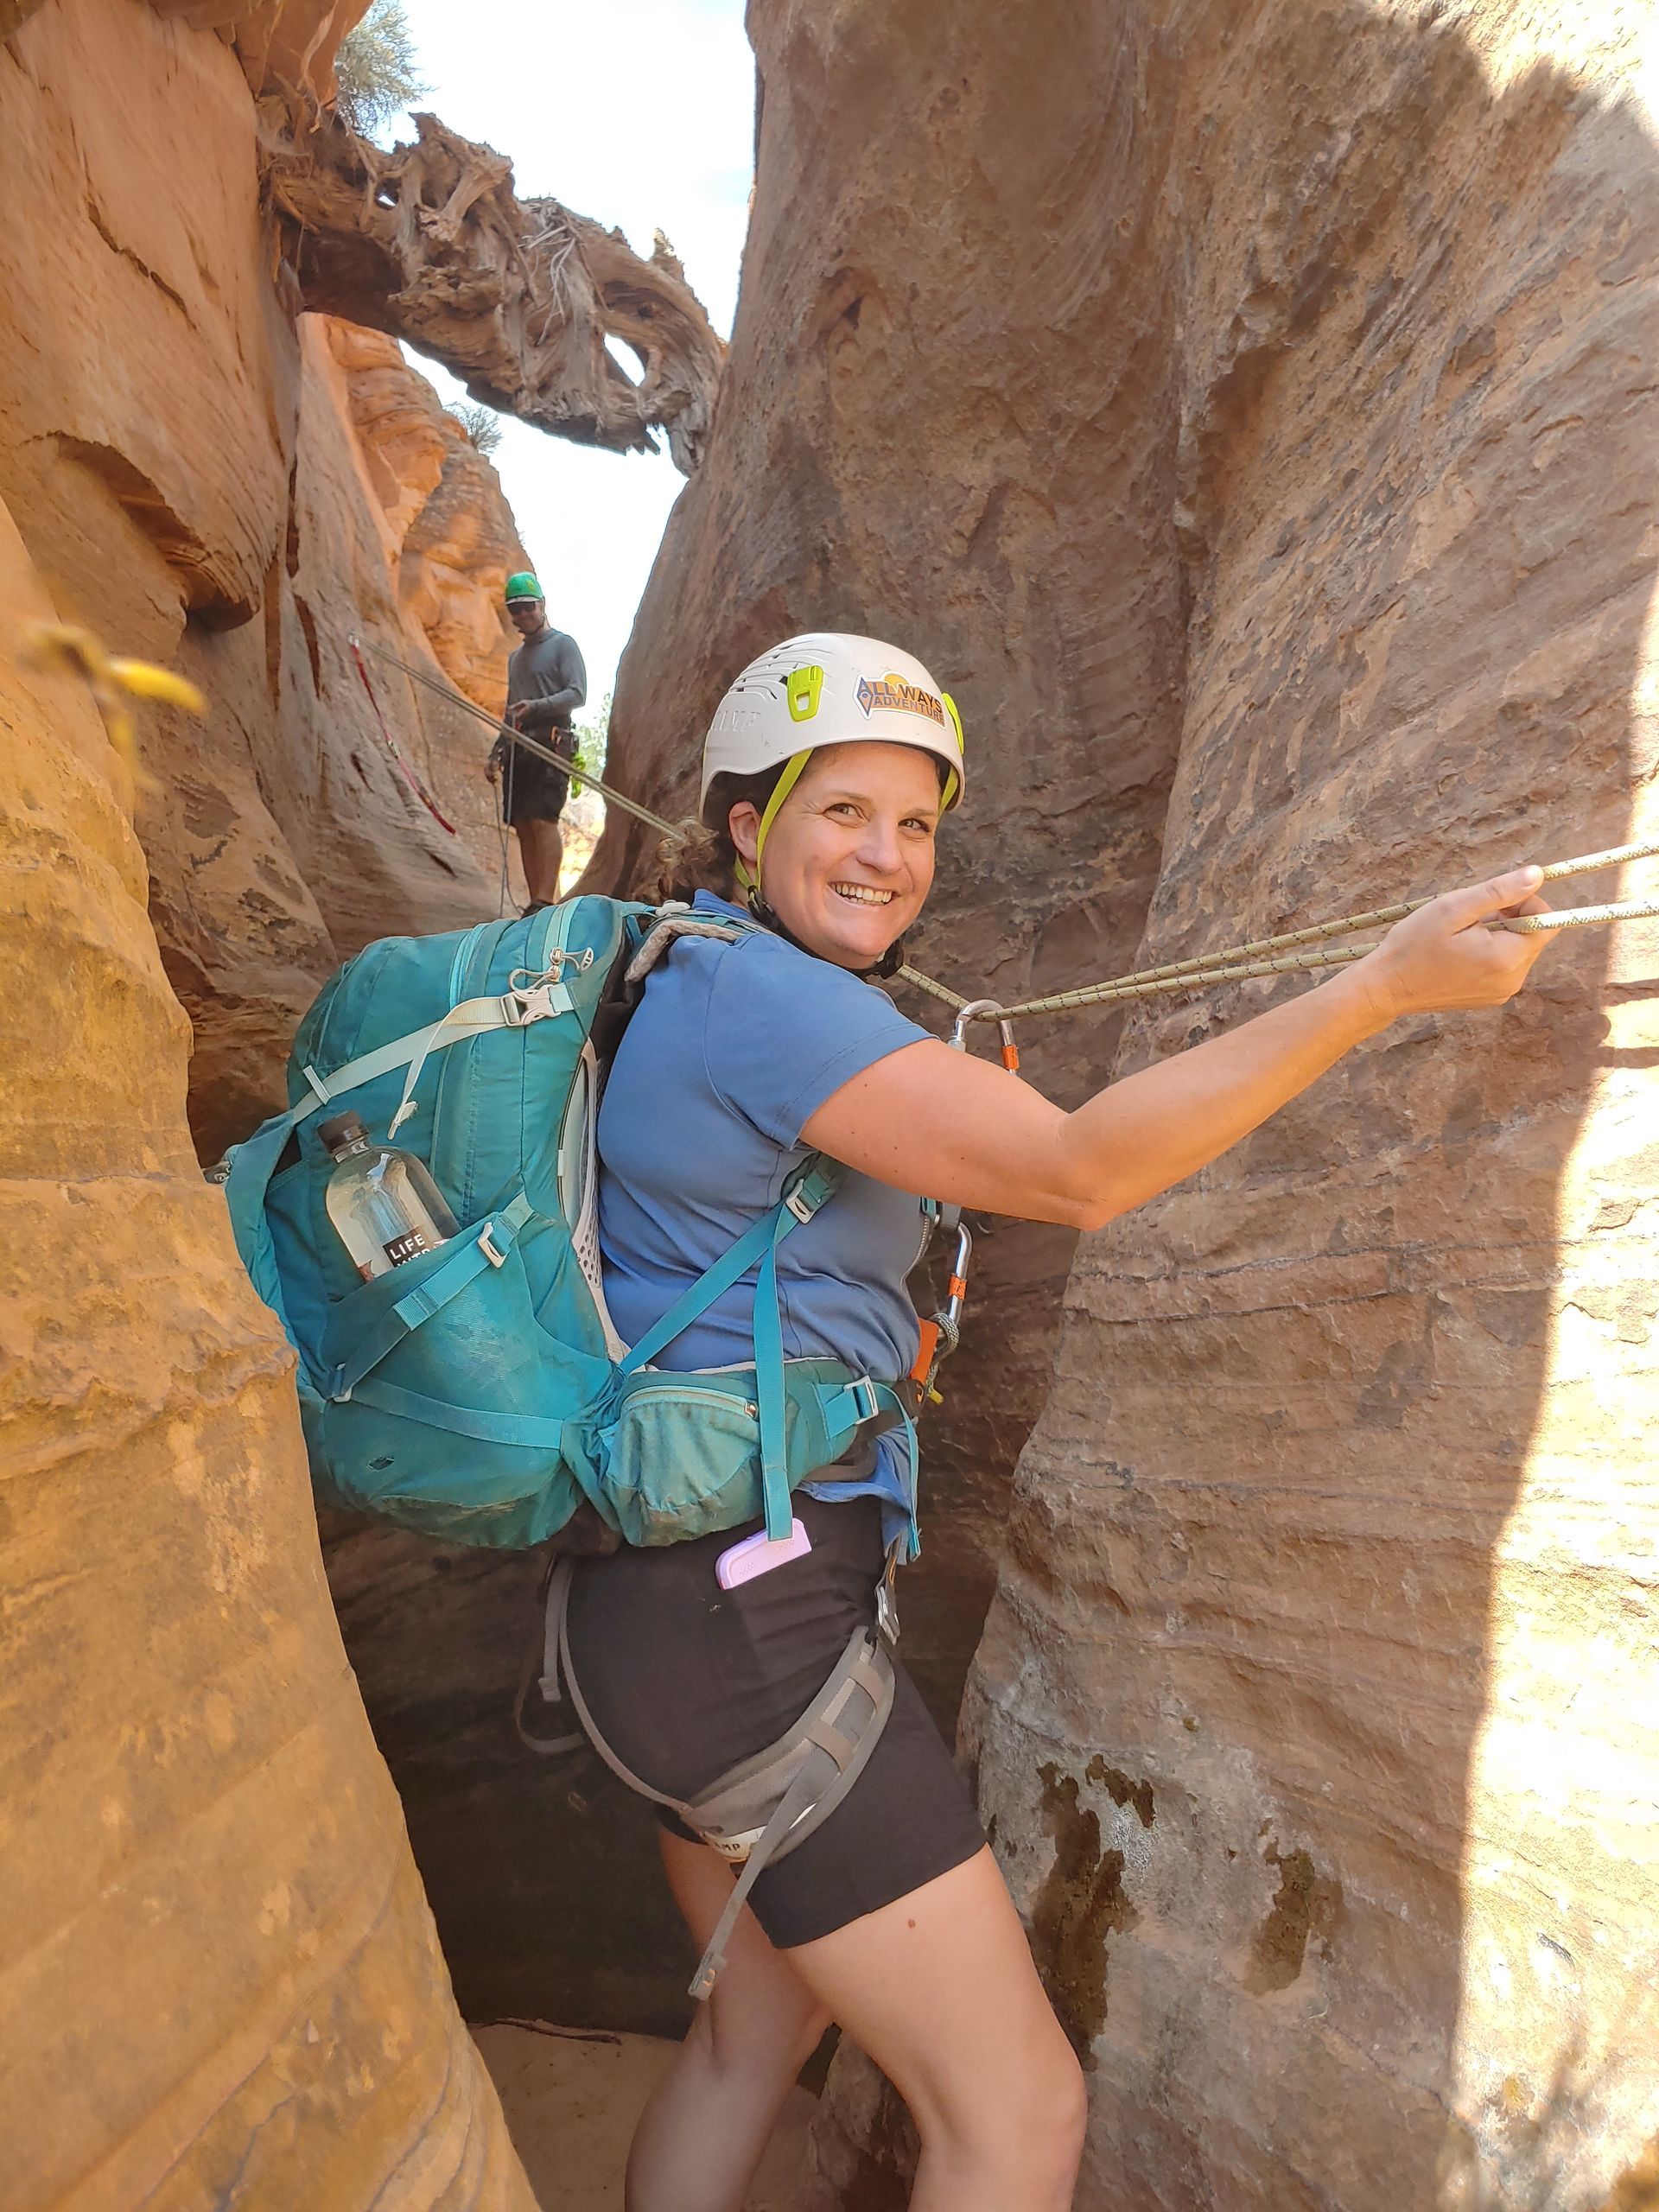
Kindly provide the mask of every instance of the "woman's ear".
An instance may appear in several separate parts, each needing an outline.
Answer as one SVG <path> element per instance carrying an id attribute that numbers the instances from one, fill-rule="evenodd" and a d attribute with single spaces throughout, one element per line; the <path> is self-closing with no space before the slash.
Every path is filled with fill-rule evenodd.
<path id="1" fill-rule="evenodd" d="M 745 800 L 733 806 L 728 816 L 728 830 L 734 847 L 741 859 L 752 869 L 755 865 L 761 816 L 760 811 L 751 802 Z"/>

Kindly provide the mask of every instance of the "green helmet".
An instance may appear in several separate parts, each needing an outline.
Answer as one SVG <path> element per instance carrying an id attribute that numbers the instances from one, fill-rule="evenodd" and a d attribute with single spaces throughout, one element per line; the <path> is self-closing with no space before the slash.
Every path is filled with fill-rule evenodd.
<path id="1" fill-rule="evenodd" d="M 535 575 L 528 572 L 519 572 L 508 576 L 505 588 L 505 600 L 507 604 L 527 601 L 543 602 L 545 596 Z"/>

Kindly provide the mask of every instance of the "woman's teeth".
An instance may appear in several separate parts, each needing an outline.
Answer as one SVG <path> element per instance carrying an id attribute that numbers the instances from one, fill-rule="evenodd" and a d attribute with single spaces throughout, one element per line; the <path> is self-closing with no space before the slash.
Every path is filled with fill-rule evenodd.
<path id="1" fill-rule="evenodd" d="M 884 906 L 890 903 L 894 894 L 891 890 L 884 890 L 848 882 L 835 882 L 830 887 L 837 895 L 854 901 L 875 906 Z"/>

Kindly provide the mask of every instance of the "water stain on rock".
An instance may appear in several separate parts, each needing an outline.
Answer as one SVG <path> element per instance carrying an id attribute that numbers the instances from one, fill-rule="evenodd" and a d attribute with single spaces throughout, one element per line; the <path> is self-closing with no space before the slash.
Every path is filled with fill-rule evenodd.
<path id="1" fill-rule="evenodd" d="M 1257 1934 L 1243 1985 L 1255 1995 L 1289 1987 L 1300 1975 L 1310 1936 L 1319 1939 L 1321 1956 L 1329 1957 L 1331 1939 L 1340 1923 L 1343 1909 L 1343 1887 L 1334 1878 L 1319 1874 L 1308 1853 L 1300 1850 L 1281 1856 L 1275 1841 L 1268 1844 L 1265 1861 L 1281 1869 L 1281 1880 L 1268 1916 Z"/>
<path id="2" fill-rule="evenodd" d="M 1107 2021 L 1108 1939 L 1137 1925 L 1140 1916 L 1122 1891 L 1123 1853 L 1102 1850 L 1099 1815 L 1080 1802 L 1080 1781 L 1049 1762 L 1038 1770 L 1043 1788 L 1039 1813 L 1055 1845 L 1055 1859 L 1033 1904 L 1031 1934 L 1033 1954 L 1053 2008 L 1085 2071 L 1094 2069 L 1092 2043 Z"/>
<path id="3" fill-rule="evenodd" d="M 1102 1756 L 1096 1753 L 1085 1770 L 1085 1779 L 1103 1786 L 1119 1808 L 1132 1804 L 1143 1828 L 1151 1830 L 1155 1818 L 1153 1787 L 1148 1780 L 1132 1781 L 1122 1770 L 1107 1764 Z"/>

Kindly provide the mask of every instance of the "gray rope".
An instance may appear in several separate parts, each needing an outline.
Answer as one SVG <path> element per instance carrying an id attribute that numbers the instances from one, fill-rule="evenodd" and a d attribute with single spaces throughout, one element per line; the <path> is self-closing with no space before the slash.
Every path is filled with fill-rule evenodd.
<path id="1" fill-rule="evenodd" d="M 450 683 L 436 680 L 366 639 L 354 638 L 351 641 L 400 670 L 410 679 L 469 713 L 532 755 L 570 772 L 580 782 L 597 791 L 607 801 L 664 835 L 672 833 L 675 824 L 613 788 L 595 773 L 517 729 L 476 704 Z"/>
<path id="2" fill-rule="evenodd" d="M 1005 1007 L 986 1001 L 971 1001 L 906 963 L 897 976 L 960 1014 L 972 1006 L 969 1020 L 989 1022 L 1068 1011 L 1092 1005 L 1134 1001 L 1254 978 L 1352 963 L 1370 948 L 1319 949 L 1326 940 L 1391 925 L 1433 902 L 1431 895 L 1348 916 Z M 447 682 L 440 682 L 365 639 L 352 641 L 403 671 L 407 677 L 459 706 L 533 755 L 570 771 L 608 802 L 665 836 L 677 826 L 559 753 L 488 713 Z M 1611 903 L 1535 916 L 1500 918 L 1488 925 L 1522 935 L 1659 917 L 1659 900 Z M 1541 874 L 1546 881 L 1659 856 L 1659 837 L 1547 865 Z"/>
<path id="3" fill-rule="evenodd" d="M 1295 953 L 1294 949 L 1331 938 L 1390 925 L 1433 902 L 1426 897 L 1326 922 L 1004 1007 L 988 1007 L 969 1017 L 976 1020 L 1008 1020 L 1110 1002 L 1159 996 L 1256 976 L 1345 963 L 1363 957 L 1363 948 Z M 1539 934 L 1564 929 L 1659 918 L 1659 899 L 1609 903 L 1537 916 L 1503 918 L 1488 925 L 1516 934 Z M 1550 864 L 1541 870 L 1544 881 L 1659 856 L 1659 838 Z M 899 975 L 953 1003 L 959 1012 L 969 1002 L 906 966 Z"/>

